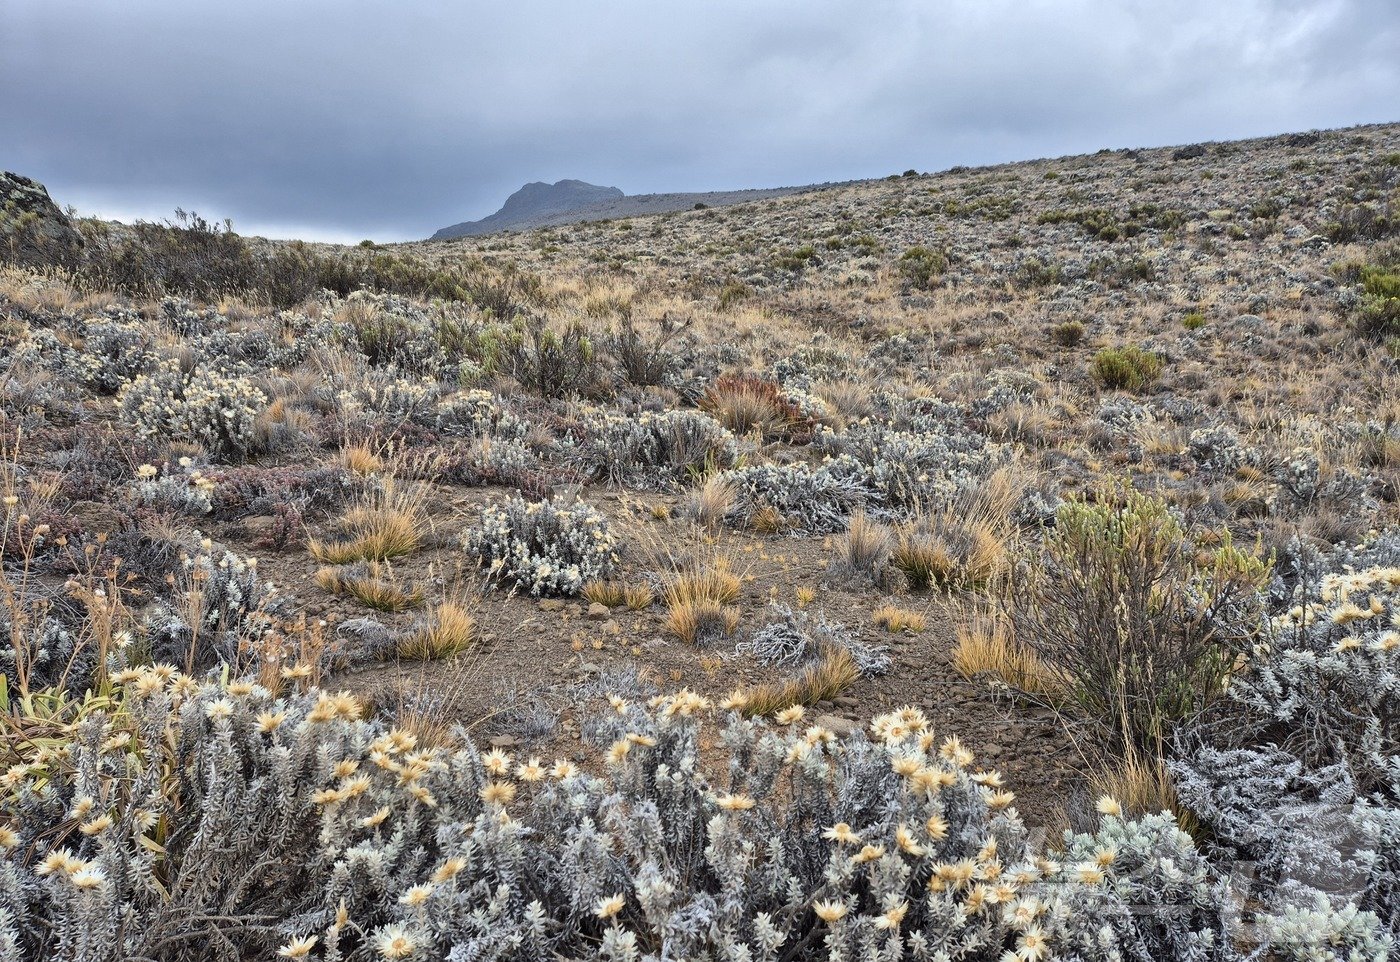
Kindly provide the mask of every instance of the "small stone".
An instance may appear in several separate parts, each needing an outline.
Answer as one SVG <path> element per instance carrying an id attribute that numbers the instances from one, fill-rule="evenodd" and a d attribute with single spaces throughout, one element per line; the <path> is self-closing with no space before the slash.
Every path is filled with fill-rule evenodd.
<path id="1" fill-rule="evenodd" d="M 609 619 L 611 613 L 608 607 L 600 603 L 595 602 L 589 605 L 587 612 L 587 619 L 595 621 L 601 621 Z"/>
<path id="2" fill-rule="evenodd" d="M 813 723 L 817 726 L 826 728 L 833 732 L 838 738 L 843 739 L 859 731 L 860 727 L 855 722 L 839 716 L 828 714 L 817 715 Z"/>
<path id="3" fill-rule="evenodd" d="M 564 609 L 564 602 L 558 599 L 541 599 L 538 603 L 539 609 L 546 612 L 558 612 Z"/>
<path id="4" fill-rule="evenodd" d="M 519 740 L 516 736 L 510 735 L 499 735 L 491 738 L 490 741 L 491 746 L 495 748 L 509 748 L 519 745 Z"/>

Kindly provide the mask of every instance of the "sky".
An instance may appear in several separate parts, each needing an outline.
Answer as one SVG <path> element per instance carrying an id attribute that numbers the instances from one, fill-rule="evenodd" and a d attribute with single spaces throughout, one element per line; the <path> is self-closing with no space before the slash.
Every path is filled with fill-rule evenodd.
<path id="1" fill-rule="evenodd" d="M 440 227 L 490 214 L 525 181 L 576 178 L 636 193 L 797 185 L 1128 147 L 1170 145 L 1400 119 L 1400 0 L 690 0 L 510 0 L 217 0 L 0 0 L 0 166 L 44 181 L 57 203 L 110 219 L 161 219 L 178 207 L 233 221 L 239 233 L 351 242 L 421 239 Z"/>

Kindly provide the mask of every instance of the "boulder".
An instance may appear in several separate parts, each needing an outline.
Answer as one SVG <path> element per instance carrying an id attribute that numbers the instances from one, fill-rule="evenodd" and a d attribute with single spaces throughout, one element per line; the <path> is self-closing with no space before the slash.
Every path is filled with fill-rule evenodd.
<path id="1" fill-rule="evenodd" d="M 75 267 L 82 259 L 83 240 L 68 217 L 54 203 L 45 187 L 37 181 L 12 172 L 0 172 L 0 257 L 35 266 L 50 266 Z"/>

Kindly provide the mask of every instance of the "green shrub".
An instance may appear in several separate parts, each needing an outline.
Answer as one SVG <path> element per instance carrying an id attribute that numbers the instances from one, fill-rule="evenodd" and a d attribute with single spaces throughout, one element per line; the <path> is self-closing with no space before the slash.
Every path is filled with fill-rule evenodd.
<path id="1" fill-rule="evenodd" d="M 1037 258 L 1031 257 L 1023 261 L 1016 269 L 1014 273 L 1014 278 L 1016 285 L 1024 287 L 1047 287 L 1061 283 L 1063 270 L 1060 264 L 1053 262 L 1043 262 Z"/>
<path id="2" fill-rule="evenodd" d="M 774 260 L 775 266 L 781 269 L 792 271 L 799 271 L 805 269 L 816 256 L 816 251 L 814 246 L 807 244 L 794 249 L 788 253 L 779 255 Z"/>
<path id="3" fill-rule="evenodd" d="M 752 296 L 752 289 L 742 282 L 736 279 L 732 279 L 725 282 L 720 291 L 718 298 L 718 306 L 720 310 L 728 310 Z"/>
<path id="4" fill-rule="evenodd" d="M 1100 349 L 1090 363 L 1091 374 L 1105 388 L 1139 391 L 1153 384 L 1160 376 L 1164 361 L 1157 355 L 1133 345 L 1121 347 Z"/>
<path id="5" fill-rule="evenodd" d="M 483 344 L 481 354 L 489 359 L 491 368 L 510 375 L 524 388 L 544 398 L 557 399 L 589 394 L 598 387 L 599 367 L 593 340 L 581 324 L 574 322 L 557 329 L 541 316 L 519 320 L 490 343 Z"/>
<path id="6" fill-rule="evenodd" d="M 1182 322 L 1185 329 L 1194 331 L 1198 330 L 1205 326 L 1207 321 L 1205 315 L 1198 311 L 1192 311 L 1185 315 Z"/>
<path id="7" fill-rule="evenodd" d="M 1270 565 L 1233 546 L 1228 530 L 1215 533 L 1216 548 L 1201 553 L 1164 502 L 1126 486 L 1105 486 L 1094 499 L 1072 499 L 1059 508 L 1042 555 L 1029 577 L 1019 580 L 1013 591 L 1017 638 L 1030 645 L 1055 678 L 1060 693 L 1111 742 L 1157 751 L 1177 721 L 1187 718 L 1220 693 L 1239 653 L 1245 652 L 1265 620 L 1260 588 L 1268 582 Z"/>
<path id="8" fill-rule="evenodd" d="M 1342 207 L 1335 220 L 1328 224 L 1322 233 L 1333 243 L 1347 243 L 1363 240 L 1379 240 L 1400 233 L 1400 202 L 1392 200 L 1388 202 L 1349 204 Z"/>
<path id="9" fill-rule="evenodd" d="M 1364 336 L 1376 339 L 1389 339 L 1400 335 L 1400 267 L 1392 268 L 1368 265 L 1360 270 L 1361 298 L 1354 319 L 1356 330 Z"/>
<path id="10" fill-rule="evenodd" d="M 1092 237 L 1102 240 L 1112 241 L 1124 236 L 1131 236 L 1139 231 L 1135 228 L 1120 224 L 1117 218 L 1112 212 L 1096 208 L 1068 211 L 1048 211 L 1037 218 L 1037 224 L 1057 225 L 1063 223 L 1072 223 L 1081 227 Z"/>
<path id="11" fill-rule="evenodd" d="M 948 258 L 944 253 L 921 246 L 916 246 L 908 249 L 900 256 L 897 265 L 900 276 L 909 287 L 920 289 L 930 289 L 948 266 Z"/>
<path id="12" fill-rule="evenodd" d="M 1085 324 L 1076 320 L 1070 320 L 1056 325 L 1051 329 L 1050 336 L 1053 343 L 1065 347 L 1071 347 L 1079 345 L 1084 339 L 1086 332 Z"/>

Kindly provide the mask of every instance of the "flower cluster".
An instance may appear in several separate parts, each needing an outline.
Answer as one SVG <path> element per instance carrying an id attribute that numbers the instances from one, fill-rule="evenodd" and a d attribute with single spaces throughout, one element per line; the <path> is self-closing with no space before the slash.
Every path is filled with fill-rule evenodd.
<path id="1" fill-rule="evenodd" d="M 922 712 L 908 706 L 873 719 L 869 735 L 840 738 L 789 708 L 774 725 L 726 711 L 717 736 L 704 733 L 715 706 L 688 690 L 636 702 L 617 697 L 586 733 L 596 761 L 481 752 L 465 735 L 446 747 L 427 746 L 413 731 L 365 721 L 354 697 L 315 690 L 281 693 L 247 680 L 207 683 L 159 663 L 114 672 L 112 694 L 80 719 L 61 751 L 41 738 L 20 746 L 0 792 L 0 943 L 8 958 L 116 962 L 122 958 L 269 957 L 321 959 L 531 958 L 639 960 L 643 957 L 791 959 L 1073 958 L 1101 962 L 1167 958 L 1238 960 L 1233 893 L 1168 814 L 1129 821 L 1113 799 L 1100 800 L 1101 823 L 1092 834 L 1068 835 L 1059 855 L 1037 849 L 999 772 L 978 766 L 973 752 L 955 737 L 936 736 Z M 1390 944 L 1371 914 L 1322 906 L 1266 918 L 1258 929 L 1283 958 L 1313 958 L 1308 947 L 1349 946 L 1355 958 L 1382 959 Z M 719 763 L 704 760 L 702 745 L 718 748 Z"/>
<path id="2" fill-rule="evenodd" d="M 476 524 L 464 534 L 463 549 L 483 562 L 487 576 L 493 583 L 517 587 L 534 595 L 576 595 L 587 581 L 608 577 L 618 561 L 618 540 L 604 515 L 580 500 L 571 505 L 557 499 L 534 502 L 516 498 L 482 508 Z"/>
<path id="3" fill-rule="evenodd" d="M 122 419 L 135 427 L 142 437 L 183 440 L 201 445 L 214 456 L 234 460 L 244 458 L 255 444 L 254 420 L 267 403 L 265 395 L 248 379 L 230 375 L 216 369 L 198 367 L 187 372 L 173 359 L 156 366 L 150 373 L 140 375 L 121 390 L 118 399 Z"/>
<path id="4" fill-rule="evenodd" d="M 529 424 L 510 410 L 502 398 L 486 390 L 472 389 L 451 395 L 439 402 L 435 412 L 433 426 L 442 434 L 453 437 L 487 437 L 520 442 L 529 434 Z"/>
<path id="5" fill-rule="evenodd" d="M 148 369 L 156 357 L 152 339 L 138 318 L 129 310 L 109 309 L 102 318 L 89 321 L 83 328 L 83 349 L 86 356 L 96 361 L 96 365 L 88 377 L 88 383 L 99 392 L 113 394 L 138 375 Z"/>
<path id="6" fill-rule="evenodd" d="M 175 513 L 198 516 L 209 514 L 213 509 L 212 495 L 216 487 L 215 483 L 197 470 L 167 471 L 163 473 L 156 466 L 147 464 L 138 467 L 134 493 L 135 499 L 142 506 L 171 511 Z"/>

